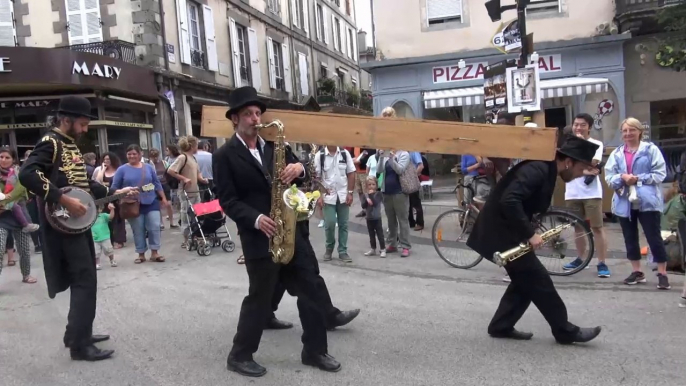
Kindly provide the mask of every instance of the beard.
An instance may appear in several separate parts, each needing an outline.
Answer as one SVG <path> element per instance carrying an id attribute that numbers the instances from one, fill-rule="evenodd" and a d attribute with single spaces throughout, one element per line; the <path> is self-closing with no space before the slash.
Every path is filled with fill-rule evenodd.
<path id="1" fill-rule="evenodd" d="M 72 123 L 69 127 L 64 133 L 71 137 L 75 139 L 73 140 L 78 140 L 82 135 L 82 133 L 78 132 L 76 129 L 74 124 Z"/>
<path id="2" fill-rule="evenodd" d="M 571 170 L 567 169 L 564 169 L 566 170 L 562 170 L 559 174 L 559 177 L 566 183 L 570 182 L 575 179 Z"/>

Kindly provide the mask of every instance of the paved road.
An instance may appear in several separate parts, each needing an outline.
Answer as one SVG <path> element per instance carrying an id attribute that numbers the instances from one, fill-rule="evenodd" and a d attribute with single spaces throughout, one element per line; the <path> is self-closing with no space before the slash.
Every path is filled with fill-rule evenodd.
<path id="1" fill-rule="evenodd" d="M 683 385 L 686 372 L 685 310 L 676 307 L 684 277 L 671 275 L 674 290 L 657 292 L 652 274 L 648 285 L 629 289 L 619 282 L 629 272 L 625 260 L 612 259 L 613 278 L 600 280 L 589 269 L 569 278 L 554 278 L 574 322 L 587 326 L 600 325 L 605 329 L 597 341 L 585 346 L 567 347 L 556 345 L 543 318 L 533 307 L 523 318 L 519 327 L 536 333 L 532 342 L 516 342 L 490 339 L 484 332 L 506 285 L 501 280 L 502 271 L 488 262 L 468 271 L 452 269 L 440 260 L 430 245 L 417 245 L 408 259 L 391 256 L 386 259 L 361 257 L 368 246 L 367 235 L 352 231 L 349 244 L 354 264 L 322 263 L 322 271 L 338 308 L 363 308 L 362 315 L 349 326 L 329 334 L 330 353 L 343 362 L 343 371 L 333 375 L 300 365 L 300 331 L 294 299 L 287 296 L 277 314 L 280 318 L 296 322 L 295 330 L 265 332 L 256 360 L 270 369 L 266 377 L 251 381 L 226 370 L 225 362 L 235 330 L 240 304 L 248 286 L 244 267 L 234 263 L 241 250 L 228 254 L 216 248 L 208 258 L 178 249 L 180 232 L 164 231 L 166 263 L 134 264 L 131 246 L 118 252 L 120 268 L 105 267 L 99 274 L 99 305 L 95 331 L 111 333 L 114 339 L 100 346 L 117 350 L 115 359 L 95 364 L 71 361 L 61 343 L 68 303 L 67 294 L 48 300 L 39 256 L 33 257 L 34 271 L 41 283 L 32 286 L 21 284 L 18 267 L 6 267 L 0 279 L 0 358 L 2 386 L 116 385 L 149 386 L 257 384 L 266 385 L 560 385 Z M 323 244 L 322 232 L 313 224 L 313 243 L 318 252 Z"/>

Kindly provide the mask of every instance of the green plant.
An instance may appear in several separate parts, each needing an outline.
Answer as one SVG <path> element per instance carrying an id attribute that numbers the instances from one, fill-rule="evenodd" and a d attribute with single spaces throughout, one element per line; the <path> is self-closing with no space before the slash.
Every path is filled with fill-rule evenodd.
<path id="1" fill-rule="evenodd" d="M 682 71 L 686 70 L 686 3 L 681 4 L 664 8 L 657 13 L 657 21 L 667 34 L 665 36 L 658 39 L 659 44 L 655 59 L 660 66 L 672 68 L 677 71 Z"/>
<path id="2" fill-rule="evenodd" d="M 346 90 L 346 103 L 351 106 L 359 106 L 361 95 L 359 90 L 350 86 L 348 86 Z"/>
<path id="3" fill-rule="evenodd" d="M 325 93 L 331 95 L 335 94 L 336 87 L 336 83 L 333 79 L 327 78 L 320 78 L 318 81 L 319 86 L 318 86 L 320 93 Z"/>

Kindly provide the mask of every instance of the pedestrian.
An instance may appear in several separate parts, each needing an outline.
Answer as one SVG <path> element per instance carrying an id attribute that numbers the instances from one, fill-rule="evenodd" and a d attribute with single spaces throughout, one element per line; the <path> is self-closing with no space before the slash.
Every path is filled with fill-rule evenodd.
<path id="1" fill-rule="evenodd" d="M 602 202 L 603 190 L 600 180 L 600 165 L 603 155 L 603 142 L 590 137 L 590 130 L 595 120 L 589 114 L 583 113 L 575 117 L 572 128 L 574 135 L 598 145 L 598 149 L 593 158 L 593 167 L 583 171 L 585 175 L 566 183 L 565 196 L 566 205 L 584 220 L 589 221 L 593 234 L 598 257 L 597 274 L 599 278 L 610 278 L 610 271 L 606 263 L 607 245 L 603 222 L 604 215 Z M 578 268 L 583 262 L 588 248 L 584 234 L 585 230 L 577 225 L 575 243 L 578 256 L 575 260 L 563 266 L 563 270 L 572 270 Z M 587 252 L 593 255 L 593 250 Z"/>
<path id="2" fill-rule="evenodd" d="M 375 149 L 361 148 L 355 148 L 353 150 L 354 164 L 356 169 L 355 176 L 355 189 L 357 192 L 361 205 L 366 199 L 366 180 L 368 175 L 367 168 L 367 164 L 370 158 L 371 158 L 375 155 L 376 151 Z M 355 217 L 362 218 L 366 216 L 366 212 L 363 208 Z"/>
<path id="3" fill-rule="evenodd" d="M 102 206 L 101 211 L 91 229 L 91 231 L 96 249 L 96 269 L 100 271 L 101 267 L 100 261 L 102 254 L 109 258 L 110 266 L 113 267 L 117 267 L 117 263 L 114 257 L 114 250 L 112 247 L 110 239 L 110 230 L 108 224 L 115 216 L 115 207 L 112 203 Z"/>
<path id="4" fill-rule="evenodd" d="M 117 170 L 121 165 L 121 161 L 118 155 L 113 152 L 107 152 L 102 157 L 101 166 L 96 167 L 93 173 L 93 179 L 99 182 L 106 187 L 110 188 Z M 119 202 L 115 202 L 115 217 L 109 224 L 111 235 L 111 241 L 114 249 L 120 249 L 124 247 L 127 240 L 126 222 L 120 215 L 119 206 Z"/>
<path id="5" fill-rule="evenodd" d="M 409 227 L 416 231 L 420 231 L 424 229 L 424 219 L 420 193 L 421 193 L 421 187 L 419 190 L 408 195 L 409 197 L 409 212 L 408 217 Z M 410 152 L 410 158 L 412 163 L 414 164 L 417 171 L 417 178 L 419 179 L 424 168 L 424 164 L 422 158 L 421 153 L 417 152 Z M 416 212 L 416 218 L 414 217 Z"/>
<path id="6" fill-rule="evenodd" d="M 362 205 L 365 210 L 367 227 L 370 239 L 371 250 L 370 250 L 363 255 L 368 256 L 375 256 L 377 246 L 376 241 L 378 238 L 379 246 L 379 253 L 380 257 L 385 258 L 386 254 L 385 244 L 381 212 L 381 206 L 383 199 L 383 195 L 378 189 L 377 179 L 369 176 L 366 182 L 367 197 Z"/>
<path id="7" fill-rule="evenodd" d="M 641 268 L 641 254 L 639 242 L 638 223 L 640 222 L 654 260 L 657 265 L 658 290 L 667 290 L 671 288 L 666 271 L 668 258 L 662 237 L 660 223 L 664 205 L 661 183 L 666 178 L 666 164 L 661 151 L 655 144 L 641 140 L 645 129 L 641 122 L 634 118 L 626 118 L 621 125 L 622 138 L 624 142 L 611 153 L 605 166 L 605 178 L 607 183 L 615 192 L 613 196 L 612 209 L 613 214 L 618 217 L 624 238 L 627 256 L 632 266 L 632 272 L 623 282 L 628 285 L 646 283 L 647 279 Z"/>
<path id="8" fill-rule="evenodd" d="M 323 208 L 326 240 L 326 248 L 323 260 L 328 261 L 332 260 L 333 251 L 336 243 L 335 232 L 338 224 L 338 251 L 339 259 L 345 262 L 353 262 L 348 253 L 347 245 L 348 235 L 348 225 L 350 209 L 353 203 L 353 193 L 356 171 L 353 160 L 348 150 L 333 146 L 328 146 L 317 155 L 315 162 L 315 169 L 318 177 L 329 190 L 326 194 L 319 198 L 318 205 Z"/>
<path id="9" fill-rule="evenodd" d="M 205 183 L 199 183 L 199 187 L 202 191 L 201 198 L 203 202 L 209 202 L 212 198 L 214 189 L 212 163 L 212 153 L 210 152 L 211 146 L 209 142 L 204 140 L 199 142 L 199 147 L 197 153 L 195 154 L 200 172 L 207 182 Z"/>
<path id="10" fill-rule="evenodd" d="M 526 242 L 535 249 L 540 248 L 544 243 L 540 235 L 536 233 L 532 220 L 534 215 L 547 211 L 553 196 L 557 179 L 567 182 L 582 175 L 590 165 L 598 146 L 590 142 L 571 136 L 559 148 L 553 161 L 523 161 L 513 168 L 498 182 L 488 198 L 467 241 L 468 246 L 492 262 L 496 252 L 506 251 Z M 533 249 L 515 260 L 506 263 L 505 268 L 511 281 L 488 328 L 491 337 L 530 340 L 534 334 L 516 330 L 515 326 L 532 302 L 537 307 L 551 327 L 552 333 L 558 343 L 565 344 L 590 341 L 600 333 L 601 328 L 580 328 L 569 322 L 566 307 L 556 290 L 552 280 Z"/>
<path id="11" fill-rule="evenodd" d="M 172 204 L 173 201 L 167 171 L 170 165 L 164 160 L 160 158 L 160 151 L 154 148 L 149 151 L 150 159 L 150 163 L 155 170 L 159 181 L 162 186 L 166 200 L 170 203 L 166 207 L 167 217 L 170 222 L 170 228 L 178 228 L 178 225 L 174 223 L 174 212 Z M 161 217 L 161 229 L 165 228 L 163 219 Z M 162 216 L 162 212 L 160 212 L 160 216 Z"/>

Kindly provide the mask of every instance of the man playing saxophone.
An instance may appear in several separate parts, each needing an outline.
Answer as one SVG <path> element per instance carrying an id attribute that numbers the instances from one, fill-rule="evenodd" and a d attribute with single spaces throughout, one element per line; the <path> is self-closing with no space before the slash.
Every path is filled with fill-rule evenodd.
<path id="1" fill-rule="evenodd" d="M 597 145 L 573 136 L 567 136 L 559 147 L 554 161 L 524 161 L 515 166 L 496 184 L 477 219 L 466 245 L 493 262 L 495 252 L 507 251 L 526 241 L 535 249 L 541 247 L 544 242 L 541 235 L 535 233 L 532 221 L 533 215 L 545 212 L 551 203 L 558 175 L 565 183 L 583 175 L 584 170 L 590 167 Z M 516 330 L 515 325 L 532 302 L 543 315 L 551 327 L 552 333 L 558 343 L 565 344 L 588 342 L 599 335 L 601 328 L 581 328 L 569 322 L 566 308 L 545 268 L 532 250 L 505 265 L 511 281 L 488 328 L 491 337 L 530 340 L 534 334 Z"/>
<path id="2" fill-rule="evenodd" d="M 269 217 L 272 204 L 272 185 L 280 182 L 272 180 L 272 176 L 280 175 L 281 183 L 290 184 L 304 181 L 307 175 L 305 168 L 291 152 L 275 154 L 275 144 L 266 142 L 259 136 L 257 127 L 261 122 L 261 115 L 266 109 L 265 104 L 259 100 L 255 89 L 251 87 L 241 87 L 230 93 L 228 117 L 233 123 L 236 132 L 230 140 L 214 153 L 213 158 L 214 181 L 220 203 L 224 211 L 238 225 L 249 281 L 249 293 L 243 300 L 236 333 L 227 362 L 228 369 L 246 376 L 259 377 L 266 374 L 266 369 L 253 361 L 253 355 L 258 349 L 262 334 L 271 311 L 271 302 L 275 286 L 280 282 L 298 299 L 297 304 L 303 329 L 303 348 L 301 357 L 303 364 L 314 366 L 326 371 L 334 372 L 341 370 L 341 364 L 328 354 L 326 330 L 323 311 L 316 303 L 317 275 L 307 254 L 313 252 L 305 233 L 301 227 L 308 225 L 300 221 L 296 226 L 293 259 L 287 264 L 277 264 L 271 259 L 270 240 L 277 230 L 276 220 Z M 274 158 L 285 155 L 285 161 L 282 170 L 273 170 Z M 285 149 L 283 142 L 279 148 Z"/>

